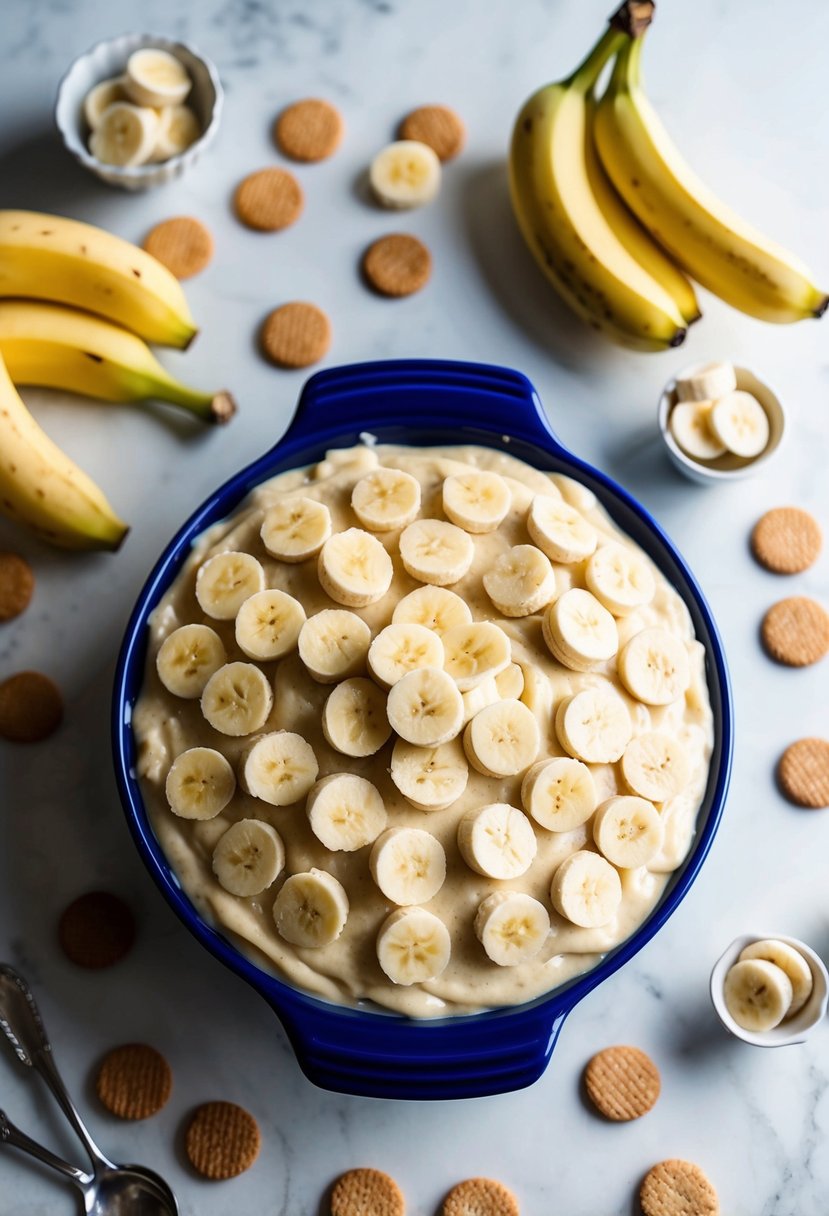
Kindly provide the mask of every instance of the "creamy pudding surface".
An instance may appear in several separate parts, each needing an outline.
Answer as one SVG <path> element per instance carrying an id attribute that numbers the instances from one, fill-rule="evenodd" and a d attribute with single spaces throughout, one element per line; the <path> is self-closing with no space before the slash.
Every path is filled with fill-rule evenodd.
<path id="1" fill-rule="evenodd" d="M 155 834 L 193 905 L 260 966 L 305 991 L 344 1005 L 365 1001 L 415 1017 L 445 1016 L 529 1001 L 592 967 L 645 920 L 692 844 L 714 744 L 703 651 L 681 597 L 638 546 L 615 526 L 587 488 L 563 475 L 542 473 L 512 456 L 482 447 L 414 448 L 367 444 L 331 452 L 316 466 L 279 475 L 256 489 L 234 515 L 204 533 L 151 618 L 145 682 L 133 715 L 141 789 Z"/>

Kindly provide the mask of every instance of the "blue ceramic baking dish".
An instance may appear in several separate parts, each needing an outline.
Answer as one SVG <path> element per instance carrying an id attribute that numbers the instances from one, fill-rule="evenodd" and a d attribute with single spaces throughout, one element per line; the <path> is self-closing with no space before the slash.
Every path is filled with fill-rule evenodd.
<path id="1" fill-rule="evenodd" d="M 690 888 L 710 848 L 722 814 L 730 776 L 733 729 L 733 707 L 723 647 L 709 609 L 692 573 L 659 525 L 618 485 L 565 450 L 552 431 L 533 385 L 517 371 L 482 364 L 413 360 L 358 364 L 321 372 L 307 381 L 291 424 L 276 446 L 217 490 L 190 518 L 166 548 L 144 586 L 128 624 L 117 667 L 114 694 L 113 742 L 117 780 L 131 832 L 147 867 L 175 912 L 203 945 L 263 995 L 283 1023 L 304 1073 L 320 1087 L 351 1094 L 400 1099 L 444 1099 L 489 1095 L 518 1089 L 537 1081 L 547 1065 L 565 1018 L 582 998 L 636 954 L 666 922 Z M 143 681 L 149 616 L 181 568 L 193 542 L 207 527 L 231 514 L 254 487 L 275 474 L 319 460 L 327 449 L 354 445 L 366 431 L 384 442 L 418 445 L 480 444 L 506 451 L 539 468 L 573 475 L 594 491 L 616 521 L 647 552 L 684 598 L 708 657 L 707 675 L 715 726 L 715 743 L 708 786 L 692 850 L 647 921 L 594 969 L 548 995 L 518 1007 L 431 1021 L 417 1021 L 374 1009 L 341 1007 L 307 995 L 256 966 L 226 937 L 197 913 L 172 871 L 152 831 L 135 774 L 135 748 L 130 718 Z"/>

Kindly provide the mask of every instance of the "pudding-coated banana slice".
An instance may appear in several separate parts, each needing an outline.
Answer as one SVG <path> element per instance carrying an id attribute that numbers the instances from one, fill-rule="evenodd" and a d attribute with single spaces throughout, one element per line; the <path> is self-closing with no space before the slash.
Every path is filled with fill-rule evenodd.
<path id="1" fill-rule="evenodd" d="M 443 482 L 442 495 L 443 510 L 449 520 L 466 531 L 475 534 L 487 533 L 496 530 L 503 521 L 509 511 L 511 503 L 511 493 L 507 482 L 498 473 L 477 470 L 448 476 Z"/>
<path id="2" fill-rule="evenodd" d="M 556 591 L 555 573 L 548 557 L 535 545 L 517 545 L 501 554 L 483 576 L 483 586 L 496 609 L 506 617 L 524 617 L 541 610 L 555 597 Z"/>
<path id="3" fill-rule="evenodd" d="M 662 849 L 663 829 L 659 814 L 651 802 L 636 796 L 613 796 L 598 807 L 593 822 L 593 838 L 599 850 L 613 865 L 623 869 L 634 869 L 646 865 Z"/>
<path id="4" fill-rule="evenodd" d="M 101 114 L 97 124 L 90 135 L 89 146 L 90 152 L 100 163 L 126 167 L 138 166 L 149 162 L 154 150 L 160 120 L 154 109 L 135 105 L 128 101 L 113 101 Z"/>
<path id="5" fill-rule="evenodd" d="M 474 923 L 474 930 L 490 960 L 500 966 L 516 966 L 537 956 L 547 940 L 550 929 L 550 917 L 544 905 L 529 895 L 521 892 L 495 892 L 481 902 Z"/>
<path id="6" fill-rule="evenodd" d="M 511 643 L 505 632 L 492 622 L 481 621 L 452 627 L 443 633 L 444 668 L 455 682 L 461 692 L 466 692 L 488 677 L 495 677 L 511 663 Z"/>
<path id="7" fill-rule="evenodd" d="M 385 595 L 391 583 L 393 568 L 388 552 L 375 536 L 361 529 L 351 528 L 330 537 L 322 547 L 318 560 L 318 577 L 323 590 L 338 603 L 351 607 L 362 607 L 377 601 Z"/>
<path id="8" fill-rule="evenodd" d="M 255 557 L 248 553 L 231 551 L 219 554 L 209 559 L 199 568 L 196 578 L 195 592 L 198 603 L 204 612 L 214 619 L 233 620 L 246 599 L 264 589 L 266 582 L 264 570 Z"/>
<path id="9" fill-rule="evenodd" d="M 298 636 L 299 656 L 312 678 L 320 683 L 332 683 L 362 673 L 365 669 L 368 650 L 371 643 L 371 629 L 357 614 L 344 609 L 325 609 L 309 618 L 303 623 Z"/>
<path id="10" fill-rule="evenodd" d="M 734 454 L 744 458 L 753 458 L 763 452 L 768 442 L 770 431 L 769 420 L 765 410 L 753 395 L 744 391 L 736 390 L 714 402 L 709 417 L 709 426 L 715 438 Z"/>
<path id="11" fill-rule="evenodd" d="M 391 728 L 386 709 L 386 694 L 370 679 L 358 677 L 345 680 L 336 687 L 329 696 L 323 709 L 322 722 L 323 733 L 330 746 L 341 753 L 353 757 L 365 757 L 375 754 L 386 742 L 390 736 Z"/>
<path id="12" fill-rule="evenodd" d="M 772 963 L 783 970 L 790 980 L 792 987 L 792 997 L 785 1016 L 789 1018 L 801 1010 L 808 1000 L 812 992 L 814 983 L 812 972 L 808 962 L 799 951 L 787 943 L 776 939 L 766 939 L 751 943 L 742 950 L 739 960 L 754 959 L 762 959 Z"/>
<path id="13" fill-rule="evenodd" d="M 466 864 L 476 872 L 487 877 L 506 880 L 519 877 L 529 869 L 536 855 L 537 842 L 531 823 L 523 812 L 505 803 L 495 803 L 471 809 L 459 821 L 457 840 L 459 849 Z"/>
<path id="14" fill-rule="evenodd" d="M 239 737 L 254 733 L 262 728 L 267 720 L 273 704 L 273 690 L 267 678 L 261 670 L 253 664 L 237 661 L 225 665 L 217 670 L 208 680 L 201 697 L 201 707 L 203 715 L 209 724 L 222 734 Z"/>
<path id="15" fill-rule="evenodd" d="M 444 971 L 451 957 L 451 939 L 446 925 L 433 913 L 418 907 L 396 909 L 384 922 L 379 931 L 376 946 L 378 961 L 385 974 L 393 983 L 403 986 L 427 982 L 436 978 Z"/>
<path id="16" fill-rule="evenodd" d="M 200 624 L 189 624 L 179 627 L 167 636 L 159 649 L 156 660 L 157 672 L 164 687 L 175 696 L 193 700 L 201 696 L 210 677 L 226 663 L 225 648 L 218 634 L 208 626 Z"/>
<path id="17" fill-rule="evenodd" d="M 180 753 L 171 766 L 166 779 L 165 792 L 171 811 L 182 818 L 200 820 L 211 820 L 226 807 L 232 798 L 236 787 L 236 781 L 232 766 L 222 754 L 214 749 L 203 747 L 194 747 Z"/>
<path id="18" fill-rule="evenodd" d="M 388 695 L 386 710 L 391 728 L 404 740 L 419 747 L 435 747 L 457 737 L 463 724 L 464 708 L 461 695 L 453 679 L 445 671 L 435 668 L 421 668 L 406 674 L 393 686 Z"/>
<path id="19" fill-rule="evenodd" d="M 524 686 L 519 698 L 531 711 L 536 719 L 541 738 L 545 739 L 549 738 L 554 718 L 554 698 L 552 684 L 545 672 L 535 664 L 522 661 L 519 665 L 524 679 Z"/>
<path id="20" fill-rule="evenodd" d="M 622 888 L 618 873 L 610 863 L 598 854 L 585 850 L 578 850 L 567 857 L 557 868 L 553 876 L 551 887 L 551 900 L 554 908 L 561 916 L 575 924 L 585 928 L 597 928 L 607 924 L 615 917 L 622 899 Z"/>
<path id="21" fill-rule="evenodd" d="M 414 808 L 425 811 L 445 809 L 453 804 L 465 791 L 468 780 L 468 766 L 462 746 L 457 739 L 432 747 L 417 747 L 402 739 L 397 739 L 392 754 L 390 773 L 392 780 L 399 791 Z"/>
<path id="22" fill-rule="evenodd" d="M 257 592 L 244 601 L 237 614 L 235 624 L 235 635 L 238 646 L 250 658 L 265 661 L 281 658 L 297 647 L 300 631 L 306 619 L 305 611 L 301 603 L 292 596 L 278 589 Z"/>
<path id="23" fill-rule="evenodd" d="M 312 747 L 302 736 L 294 732 L 281 730 L 263 735 L 246 748 L 241 758 L 239 768 L 241 785 L 250 795 L 275 806 L 288 806 L 306 797 L 318 777 L 318 763 Z"/>
<path id="24" fill-rule="evenodd" d="M 562 701 L 557 708 L 555 722 L 556 733 L 563 748 L 572 756 L 588 763 L 598 764 L 615 762 L 621 757 L 631 737 L 631 721 L 627 708 L 619 695 L 609 687 L 596 687 L 585 689 Z"/>
<path id="25" fill-rule="evenodd" d="M 735 371 L 732 365 L 724 362 L 712 362 L 690 371 L 676 376 L 676 390 L 678 402 L 712 401 L 735 390 L 737 386 Z"/>
<path id="26" fill-rule="evenodd" d="M 678 446 L 689 456 L 697 460 L 713 460 L 724 454 L 727 450 L 724 444 L 715 436 L 710 424 L 713 401 L 701 401 L 680 403 L 674 406 L 669 416 L 668 423 L 669 429 Z"/>
<path id="27" fill-rule="evenodd" d="M 540 761 L 532 766 L 525 775 L 521 787 L 521 798 L 524 808 L 536 823 L 549 831 L 564 832 L 572 830 L 584 824 L 596 810 L 597 796 L 594 780 L 588 767 L 579 761 L 568 757 L 559 757 Z"/>
<path id="28" fill-rule="evenodd" d="M 525 685 L 525 678 L 523 670 L 519 664 L 512 662 L 501 672 L 495 677 L 496 687 L 500 696 L 504 698 L 521 699 Z"/>
<path id="29" fill-rule="evenodd" d="M 168 51 L 154 47 L 144 47 L 133 52 L 127 61 L 125 87 L 128 94 L 138 105 L 159 108 L 182 103 L 189 94 L 192 84 L 189 74 L 181 61 Z"/>
<path id="30" fill-rule="evenodd" d="M 665 629 L 649 627 L 634 635 L 619 652 L 617 667 L 621 681 L 632 696 L 648 705 L 666 705 L 675 701 L 684 694 L 690 682 L 690 666 L 686 647 L 680 639 Z"/>
<path id="31" fill-rule="evenodd" d="M 567 564 L 577 562 L 589 557 L 596 548 L 598 537 L 595 529 L 577 510 L 558 498 L 548 495 L 537 494 L 533 499 L 527 517 L 527 528 L 533 542 L 553 561 Z"/>
<path id="32" fill-rule="evenodd" d="M 550 605 L 542 620 L 542 630 L 545 643 L 553 656 L 563 665 L 573 670 L 588 671 L 609 660 L 616 654 L 618 647 L 618 631 L 613 615 L 589 592 L 579 588 L 571 588 Z"/>
<path id="33" fill-rule="evenodd" d="M 339 773 L 323 778 L 310 791 L 307 802 L 307 812 L 312 831 L 325 847 L 333 851 L 352 852 L 374 842 L 386 827 L 387 815 L 383 799 L 376 787 L 369 781 L 355 774 Z"/>
<path id="34" fill-rule="evenodd" d="M 467 692 L 462 693 L 464 708 L 464 725 L 471 721 L 481 710 L 501 700 L 501 696 L 494 676 L 487 676 Z"/>
<path id="35" fill-rule="evenodd" d="M 299 563 L 317 555 L 332 533 L 332 523 L 330 513 L 326 505 L 313 499 L 304 497 L 287 497 L 266 511 L 260 530 L 260 535 L 266 550 L 271 556 L 288 563 Z"/>
<path id="36" fill-rule="evenodd" d="M 273 915 L 277 930 L 284 939 L 294 945 L 306 948 L 319 948 L 332 944 L 343 932 L 349 913 L 349 901 L 343 885 L 332 875 L 316 867 L 306 872 L 295 874 L 286 879 L 274 902 Z"/>
<path id="37" fill-rule="evenodd" d="M 626 748 L 621 761 L 622 774 L 627 785 L 636 794 L 653 802 L 659 803 L 667 801 L 682 789 L 689 777 L 690 767 L 687 752 L 678 739 L 663 732 L 651 731 L 633 738 Z"/>
<path id="38" fill-rule="evenodd" d="M 83 106 L 84 117 L 90 130 L 95 130 L 100 123 L 103 114 L 108 107 L 115 102 L 126 100 L 126 94 L 125 90 L 126 78 L 123 74 L 100 82 L 88 91 L 84 99 Z"/>
<path id="39" fill-rule="evenodd" d="M 444 586 L 458 582 L 468 571 L 474 556 L 474 545 L 468 533 L 449 522 L 432 519 L 419 519 L 408 525 L 401 534 L 399 542 L 400 555 L 404 567 L 408 574 L 422 582 L 439 586 Z"/>
<path id="40" fill-rule="evenodd" d="M 514 776 L 526 770 L 536 758 L 540 744 L 540 734 L 535 716 L 521 701 L 514 699 L 503 699 L 481 710 L 466 727 L 463 738 L 464 748 L 471 765 L 485 775 L 495 777 Z"/>
<path id="41" fill-rule="evenodd" d="M 408 209 L 421 206 L 431 201 L 439 191 L 441 179 L 441 167 L 439 159 L 431 147 L 419 141 L 409 140 L 399 140 L 387 145 L 374 157 L 369 170 L 369 180 L 373 193 L 383 206 L 394 209 Z"/>
<path id="42" fill-rule="evenodd" d="M 656 588 L 654 577 L 644 557 L 629 546 L 614 542 L 609 542 L 598 547 L 588 561 L 585 570 L 585 579 L 588 589 L 604 607 L 616 617 L 623 617 L 635 609 L 649 603 L 653 598 Z"/>
<path id="43" fill-rule="evenodd" d="M 472 623 L 472 614 L 467 602 L 455 593 L 445 588 L 427 584 L 414 590 L 400 600 L 393 611 L 392 623 L 413 623 L 422 625 L 441 636 L 452 626 Z"/>
<path id="44" fill-rule="evenodd" d="M 754 1032 L 764 1032 L 774 1028 L 785 1018 L 792 1004 L 793 986 L 787 974 L 776 964 L 764 959 L 750 958 L 740 960 L 727 971 L 724 983 L 724 998 L 726 1006 L 734 1019 L 742 1028 Z"/>
<path id="45" fill-rule="evenodd" d="M 423 667 L 442 667 L 444 662 L 444 648 L 440 637 L 422 625 L 407 623 L 392 623 L 380 631 L 372 641 L 368 653 L 368 668 L 371 675 L 382 688 L 389 689 L 407 672 Z"/>
<path id="46" fill-rule="evenodd" d="M 249 897 L 260 893 L 272 885 L 285 866 L 285 850 L 281 837 L 273 827 L 259 819 L 242 819 L 233 824 L 220 838 L 215 847 L 212 858 L 213 871 L 221 886 L 231 894 L 242 897 Z"/>
<path id="47" fill-rule="evenodd" d="M 421 829 L 397 827 L 384 831 L 374 843 L 369 860 L 370 871 L 375 882 L 387 899 L 401 906 L 425 904 L 435 896 L 443 885 L 446 875 L 446 860 L 443 845 L 430 833 Z"/>
<path id="48" fill-rule="evenodd" d="M 361 525 L 372 531 L 382 532 L 404 528 L 416 518 L 421 505 L 421 487 L 417 479 L 405 471 L 384 467 L 380 467 L 366 475 L 356 483 L 352 492 L 351 505 Z"/>

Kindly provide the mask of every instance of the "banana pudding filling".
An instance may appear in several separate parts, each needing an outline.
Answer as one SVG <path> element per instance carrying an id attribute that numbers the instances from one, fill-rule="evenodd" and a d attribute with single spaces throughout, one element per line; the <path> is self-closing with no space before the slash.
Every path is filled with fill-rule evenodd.
<path id="1" fill-rule="evenodd" d="M 300 988 L 340 1004 L 366 1001 L 418 1018 L 524 1003 L 586 971 L 644 922 L 691 846 L 708 779 L 713 733 L 703 653 L 682 598 L 640 548 L 618 529 L 585 486 L 485 447 L 419 448 L 363 445 L 331 452 L 316 466 L 279 475 L 256 489 L 233 516 L 205 532 L 151 618 L 145 682 L 133 715 L 142 793 L 157 838 L 193 905 L 261 966 Z"/>

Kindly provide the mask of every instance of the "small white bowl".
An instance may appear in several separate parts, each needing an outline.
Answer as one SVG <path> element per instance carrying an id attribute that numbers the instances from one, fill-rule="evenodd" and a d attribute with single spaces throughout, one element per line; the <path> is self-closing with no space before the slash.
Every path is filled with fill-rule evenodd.
<path id="1" fill-rule="evenodd" d="M 764 450 L 756 457 L 749 459 L 727 453 L 705 464 L 687 455 L 677 444 L 669 428 L 669 415 L 676 402 L 676 380 L 678 376 L 692 374 L 705 364 L 697 364 L 684 369 L 669 381 L 663 390 L 658 404 L 658 425 L 669 456 L 674 465 L 688 478 L 700 484 L 728 481 L 751 476 L 766 464 L 779 448 L 784 437 L 786 422 L 783 406 L 774 391 L 746 368 L 734 365 L 738 389 L 751 393 L 764 409 L 769 421 L 769 440 Z"/>
<path id="2" fill-rule="evenodd" d="M 731 1034 L 747 1043 L 762 1047 L 774 1047 L 797 1044 L 805 1041 L 825 1015 L 829 1001 L 829 974 L 821 958 L 803 941 L 778 933 L 744 935 L 736 938 L 717 961 L 711 973 L 710 988 L 712 1003 L 723 1025 Z M 727 1009 L 724 998 L 724 986 L 726 974 L 746 946 L 752 943 L 771 939 L 781 941 L 793 947 L 802 955 L 810 967 L 813 978 L 813 989 L 808 1001 L 796 1015 L 770 1030 L 757 1033 L 746 1030 L 735 1021 Z"/>
<path id="3" fill-rule="evenodd" d="M 223 92 L 216 67 L 191 45 L 160 36 L 144 34 L 126 34 L 98 43 L 72 63 L 59 85 L 55 109 L 55 122 L 67 149 L 79 163 L 109 185 L 133 191 L 151 188 L 179 177 L 195 163 L 215 138 L 223 105 Z M 144 47 L 163 49 L 175 55 L 187 69 L 193 83 L 187 102 L 193 107 L 203 133 L 186 151 L 164 162 L 130 167 L 104 164 L 95 158 L 88 149 L 89 132 L 83 113 L 83 102 L 90 89 L 100 82 L 123 73 L 131 52 Z"/>

